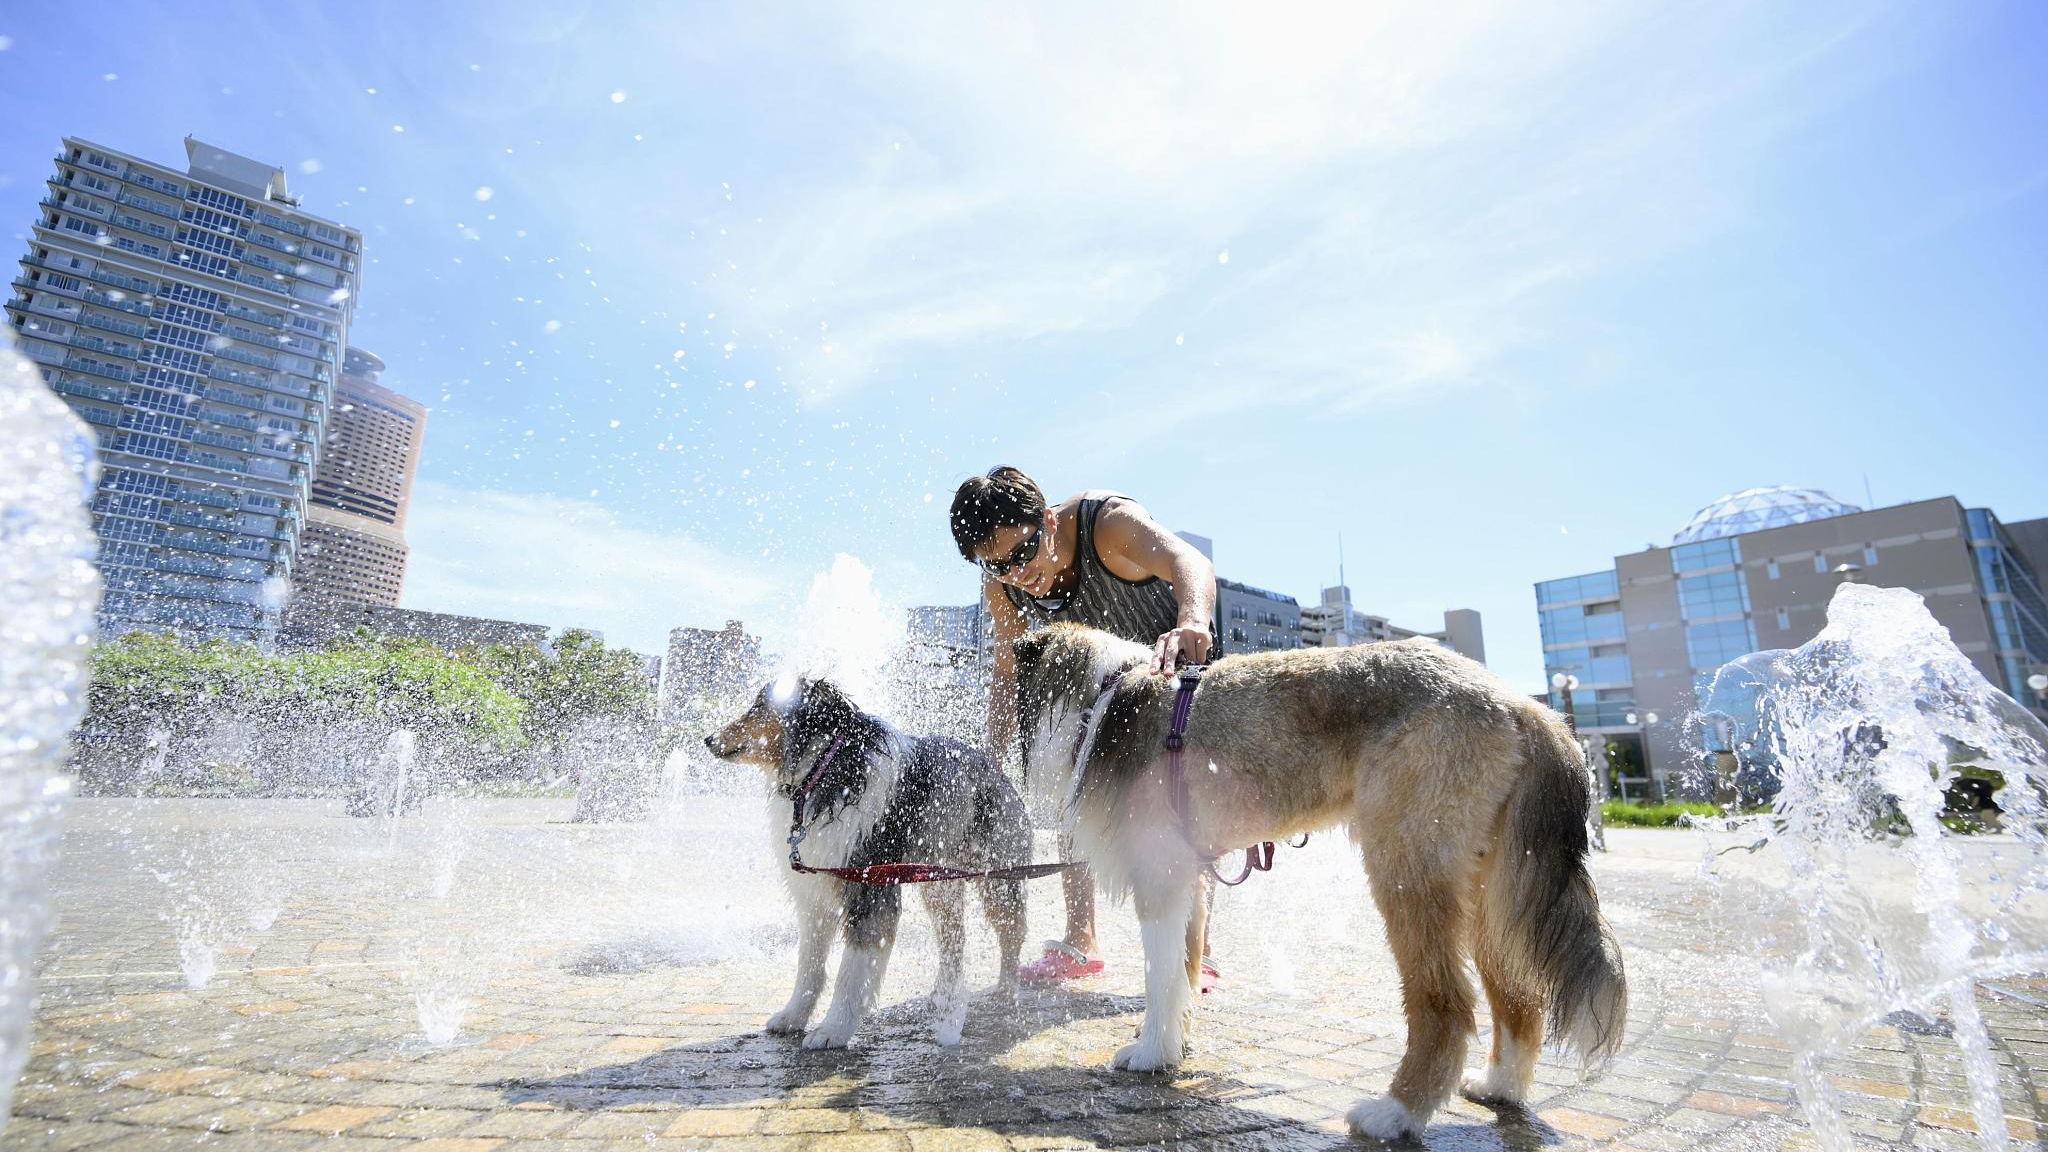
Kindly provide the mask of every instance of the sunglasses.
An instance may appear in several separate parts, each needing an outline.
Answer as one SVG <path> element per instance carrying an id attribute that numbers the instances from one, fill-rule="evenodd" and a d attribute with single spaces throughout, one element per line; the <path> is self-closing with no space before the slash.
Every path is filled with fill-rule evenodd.
<path id="1" fill-rule="evenodd" d="M 1000 578 L 1009 574 L 1034 559 L 1038 551 L 1042 528 L 1035 526 L 1031 534 L 1025 538 L 1004 558 L 997 560 L 982 560 L 977 562 L 983 571 L 991 577 Z"/>

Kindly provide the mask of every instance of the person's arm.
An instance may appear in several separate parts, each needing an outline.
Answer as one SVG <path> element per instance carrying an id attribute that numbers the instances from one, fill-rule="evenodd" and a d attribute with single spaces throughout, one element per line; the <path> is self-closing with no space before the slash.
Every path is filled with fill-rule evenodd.
<path id="1" fill-rule="evenodd" d="M 1093 527 L 1097 556 L 1112 573 L 1129 581 L 1157 577 L 1172 583 L 1179 604 L 1175 629 L 1160 636 L 1155 644 L 1154 671 L 1170 672 L 1182 662 L 1202 664 L 1209 656 L 1216 589 L 1213 565 L 1197 549 L 1153 520 L 1140 505 L 1128 500 L 1117 500 L 1103 506 Z"/>
<path id="2" fill-rule="evenodd" d="M 983 576 L 983 596 L 990 615 L 993 643 L 993 662 L 986 734 L 988 756 L 999 765 L 1007 764 L 1017 745 L 1016 685 L 1014 641 L 1025 633 L 1024 621 L 1018 609 L 1005 593 L 999 581 Z"/>

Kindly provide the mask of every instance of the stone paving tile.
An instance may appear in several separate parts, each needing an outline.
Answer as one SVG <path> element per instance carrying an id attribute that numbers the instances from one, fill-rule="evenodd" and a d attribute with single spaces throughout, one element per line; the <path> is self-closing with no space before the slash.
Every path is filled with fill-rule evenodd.
<path id="1" fill-rule="evenodd" d="M 1372 1147 L 1347 1138 L 1342 1117 L 1354 1102 L 1384 1090 L 1404 1043 L 1397 984 L 1348 851 L 1333 843 L 1287 856 L 1289 871 L 1221 898 L 1215 937 L 1227 984 L 1203 1003 L 1190 1062 L 1174 1077 L 1128 1077 L 1105 1067 L 1136 1022 L 1141 978 L 1128 910 L 1104 907 L 1109 973 L 1065 991 L 1027 992 L 1013 1009 L 977 1002 L 959 1049 L 932 1047 L 917 1000 L 931 978 L 930 929 L 911 911 L 875 1017 L 850 1051 L 814 1053 L 758 1029 L 787 995 L 792 950 L 773 862 L 724 849 L 732 831 L 560 825 L 563 807 L 479 806 L 463 851 L 475 887 L 443 903 L 418 891 L 432 826 L 398 826 L 422 854 L 410 857 L 318 805 L 223 802 L 180 809 L 159 838 L 205 856 L 219 837 L 286 828 L 295 839 L 295 873 L 273 929 L 223 941 L 213 982 L 187 991 L 160 892 L 111 828 L 149 818 L 137 808 L 83 801 L 55 885 L 64 915 L 50 948 L 31 1058 L 0 1151 L 74 1147 L 477 1151 L 621 1148 L 929 1152 L 1096 1148 L 1291 1150 Z M 1542 1060 L 1530 1113 L 1452 1101 L 1433 1121 L 1424 1143 L 1445 1152 L 1815 1148 L 1787 1080 L 1789 1049 L 1740 989 L 1762 954 L 1716 944 L 1711 906 L 1620 837 L 1594 866 L 1630 967 L 1634 1010 L 1619 1057 L 1588 1076 L 1564 1061 Z M 1825 1066 L 1852 1132 L 1882 1147 L 1975 1147 L 1975 1124 L 1951 1039 L 1878 1026 Z M 1992 990 L 1981 999 L 1996 1042 L 2012 1137 L 2037 1144 L 2048 1125 L 2048 1029 L 2041 1009 Z M 684 919 L 704 895 L 661 879 L 619 883 L 621 861 L 662 861 L 659 876 L 692 874 L 677 852 L 694 850 L 732 876 L 739 935 L 671 930 L 649 903 Z M 1292 957 L 1307 995 L 1268 981 L 1263 962 L 1277 925 L 1305 938 L 1340 904 L 1357 920 Z M 454 1042 L 436 1047 L 421 1039 L 416 993 L 440 978 L 469 1004 Z M 570 914 L 505 927 L 507 889 Z M 1032 889 L 1034 922 L 1053 923 L 1056 885 Z M 969 944 L 975 979 L 993 968 L 985 938 Z M 586 873 L 558 870 L 576 844 L 590 844 Z M 1489 1042 L 1483 1013 L 1471 1070 Z M 2039 999 L 2048 986 L 2001 981 Z M 572 957 L 627 957 L 595 967 Z"/>

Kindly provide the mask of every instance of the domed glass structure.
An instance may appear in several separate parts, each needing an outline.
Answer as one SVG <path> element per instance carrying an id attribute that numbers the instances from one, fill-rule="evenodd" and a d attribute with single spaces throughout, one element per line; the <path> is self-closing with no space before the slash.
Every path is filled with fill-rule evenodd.
<path id="1" fill-rule="evenodd" d="M 1842 502 L 1819 490 L 1779 486 L 1750 488 L 1721 498 L 1700 509 L 1673 537 L 1674 545 L 1727 537 L 1754 531 L 1860 512 L 1862 508 Z"/>

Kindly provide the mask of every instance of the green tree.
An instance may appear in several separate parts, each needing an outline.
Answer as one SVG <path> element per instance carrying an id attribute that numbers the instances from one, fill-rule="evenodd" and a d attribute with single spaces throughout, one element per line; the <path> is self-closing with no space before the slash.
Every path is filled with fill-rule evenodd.
<path id="1" fill-rule="evenodd" d="M 593 717 L 644 718 L 652 715 L 655 699 L 636 655 L 623 648 L 607 648 L 597 636 L 583 629 L 567 629 L 554 641 L 552 654 L 533 644 L 494 644 L 463 650 L 461 657 L 517 697 L 525 705 L 525 731 L 535 747 L 558 747 L 578 721 Z"/>

